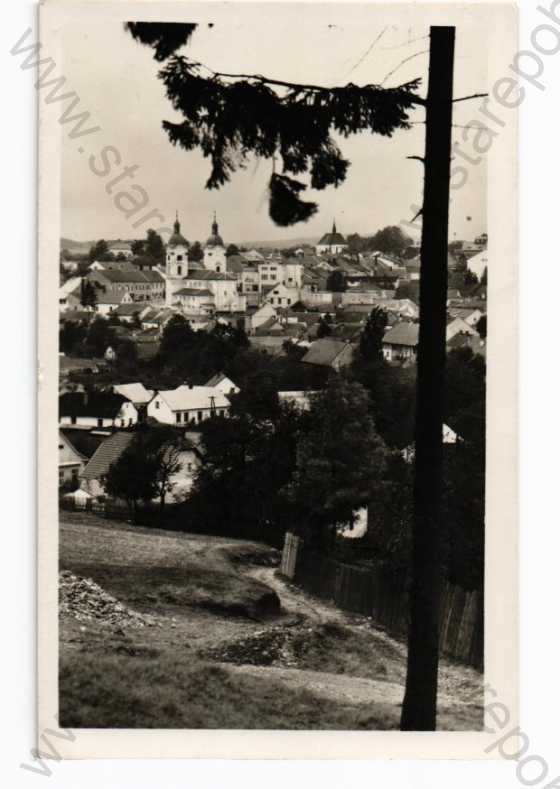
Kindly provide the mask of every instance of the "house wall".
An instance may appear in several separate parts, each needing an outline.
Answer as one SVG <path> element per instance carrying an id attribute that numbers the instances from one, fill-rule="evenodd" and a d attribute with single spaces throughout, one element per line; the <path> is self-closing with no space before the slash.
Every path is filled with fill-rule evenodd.
<path id="1" fill-rule="evenodd" d="M 382 352 L 385 359 L 389 361 L 398 360 L 412 359 L 416 357 L 416 347 L 392 344 L 392 343 L 383 344 Z"/>

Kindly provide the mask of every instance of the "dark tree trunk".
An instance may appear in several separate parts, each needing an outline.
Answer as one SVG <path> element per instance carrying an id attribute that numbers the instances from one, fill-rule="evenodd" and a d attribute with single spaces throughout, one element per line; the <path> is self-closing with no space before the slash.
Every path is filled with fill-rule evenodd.
<path id="1" fill-rule="evenodd" d="M 442 435 L 446 348 L 447 263 L 453 72 L 455 29 L 451 27 L 432 27 L 430 31 L 430 57 L 426 120 L 425 167 L 420 284 L 420 318 L 417 375 L 412 576 L 406 688 L 401 717 L 401 730 L 436 730 L 440 587 L 441 583 L 440 549 L 442 479 Z"/>

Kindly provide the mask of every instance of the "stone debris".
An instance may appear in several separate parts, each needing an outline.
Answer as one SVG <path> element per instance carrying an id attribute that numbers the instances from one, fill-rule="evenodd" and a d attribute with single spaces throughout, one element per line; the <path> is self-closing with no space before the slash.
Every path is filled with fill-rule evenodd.
<path id="1" fill-rule="evenodd" d="M 158 623 L 154 617 L 137 613 L 129 609 L 121 603 L 91 579 L 79 577 L 68 571 L 62 571 L 59 575 L 59 615 L 71 617 L 80 622 L 95 622 L 111 628 L 141 628 L 147 626 L 153 626 Z M 81 630 L 88 629 L 81 626 Z"/>

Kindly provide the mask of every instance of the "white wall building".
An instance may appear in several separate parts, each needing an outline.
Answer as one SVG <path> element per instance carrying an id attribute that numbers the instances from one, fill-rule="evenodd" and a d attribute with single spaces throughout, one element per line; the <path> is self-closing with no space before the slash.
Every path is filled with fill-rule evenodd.
<path id="1" fill-rule="evenodd" d="M 180 425 L 197 424 L 213 416 L 225 416 L 229 415 L 230 402 L 220 388 L 211 386 L 193 386 L 185 384 L 176 389 L 158 392 L 148 405 L 146 414 L 159 422 L 166 424 Z"/>

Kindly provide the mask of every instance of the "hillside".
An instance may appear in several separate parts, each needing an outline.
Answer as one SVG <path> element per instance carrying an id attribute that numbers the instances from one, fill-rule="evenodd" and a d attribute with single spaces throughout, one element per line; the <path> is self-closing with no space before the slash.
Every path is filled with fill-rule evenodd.
<path id="1" fill-rule="evenodd" d="M 64 727 L 299 729 L 378 730 L 398 728 L 406 667 L 406 646 L 378 629 L 370 619 L 338 610 L 333 604 L 310 596 L 277 576 L 278 551 L 250 541 L 147 529 L 63 510 L 60 527 L 60 723 Z M 443 660 L 440 665 L 439 729 L 472 730 L 482 727 L 482 675 L 473 669 Z"/>

